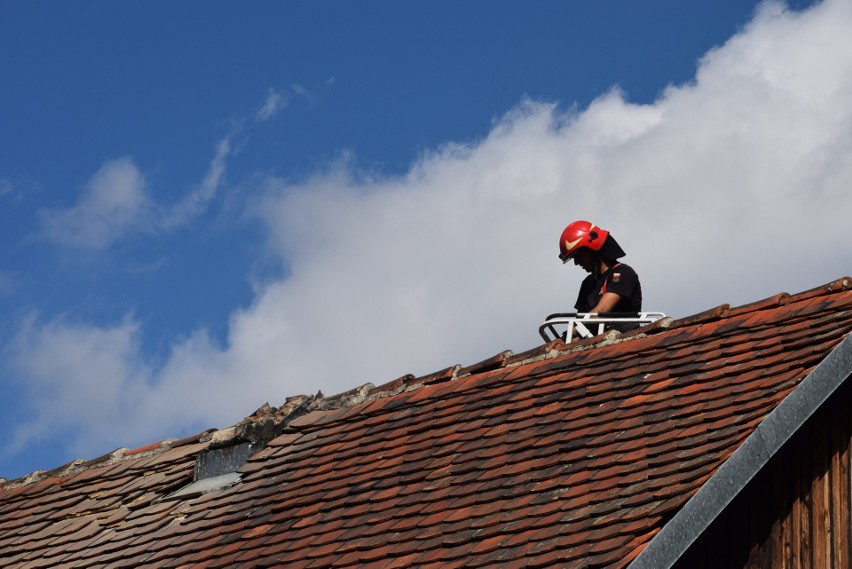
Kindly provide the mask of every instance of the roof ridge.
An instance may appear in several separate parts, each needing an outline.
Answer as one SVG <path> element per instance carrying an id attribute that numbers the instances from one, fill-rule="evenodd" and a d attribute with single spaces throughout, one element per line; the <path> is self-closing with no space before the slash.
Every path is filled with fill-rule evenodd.
<path id="1" fill-rule="evenodd" d="M 126 460 L 151 457 L 185 445 L 206 442 L 221 438 L 223 433 L 234 429 L 230 427 L 222 430 L 210 429 L 180 439 L 174 438 L 169 438 L 132 449 L 121 447 L 90 460 L 79 458 L 51 470 L 37 470 L 13 479 L 0 478 L 0 489 L 9 489 L 40 482 L 47 479 L 54 479 L 67 480 L 82 472 L 101 467 L 112 466 Z"/>
<path id="2" fill-rule="evenodd" d="M 699 325 L 733 316 L 739 316 L 838 292 L 852 288 L 852 277 L 842 277 L 823 285 L 793 295 L 783 292 L 762 300 L 734 307 L 726 304 L 689 316 L 677 319 L 666 317 L 651 324 L 625 333 L 611 330 L 602 335 L 567 343 L 558 339 L 516 354 L 507 350 L 468 366 L 456 364 L 435 372 L 421 376 L 406 374 L 379 386 L 369 383 L 330 397 L 325 397 L 321 391 L 314 395 L 299 395 L 288 397 L 280 407 L 271 406 L 268 402 L 236 424 L 223 429 L 209 429 L 183 439 L 167 439 L 134 449 L 120 448 L 92 460 L 77 459 L 50 471 L 38 470 L 12 480 L 0 479 L 0 488 L 12 488 L 41 481 L 50 478 L 67 478 L 89 469 L 112 465 L 121 461 L 158 454 L 179 446 L 195 442 L 209 442 L 212 447 L 229 445 L 237 440 L 264 444 L 281 434 L 296 420 L 312 412 L 329 412 L 350 409 L 362 404 L 424 387 L 476 376 L 501 369 L 529 364 L 570 354 L 637 340 L 668 331 Z M 327 417 L 322 423 L 333 421 L 335 417 Z"/>
<path id="3" fill-rule="evenodd" d="M 666 317 L 646 326 L 624 333 L 611 329 L 604 334 L 567 343 L 557 339 L 517 354 L 508 349 L 469 366 L 455 365 L 425 376 L 416 377 L 412 374 L 406 374 L 377 387 L 370 383 L 327 399 L 322 406 L 310 410 L 330 411 L 353 407 L 372 400 L 392 396 L 429 385 L 466 378 L 505 368 L 518 366 L 563 356 L 567 354 L 599 348 L 640 339 L 669 330 L 690 327 L 734 316 L 739 316 L 852 288 L 852 277 L 842 277 L 823 285 L 792 295 L 782 292 L 761 300 L 733 307 L 727 303 L 693 315 L 677 319 Z M 363 399 L 353 396 L 354 392 L 366 391 Z M 333 421 L 334 417 L 327 417 L 321 422 L 325 425 Z M 303 427 L 299 423 L 293 427 Z"/>

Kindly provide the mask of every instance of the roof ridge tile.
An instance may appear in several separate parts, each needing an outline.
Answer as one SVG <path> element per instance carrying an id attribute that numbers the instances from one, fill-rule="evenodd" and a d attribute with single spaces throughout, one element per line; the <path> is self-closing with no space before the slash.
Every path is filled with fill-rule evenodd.
<path id="1" fill-rule="evenodd" d="M 157 451 L 171 448 L 177 439 L 170 438 L 132 449 L 124 449 L 124 457 L 145 456 L 153 454 Z"/>
<path id="2" fill-rule="evenodd" d="M 723 317 L 730 308 L 730 304 L 723 304 L 716 307 L 685 317 L 675 320 L 669 325 L 669 329 L 676 329 L 717 320 Z"/>
<path id="3" fill-rule="evenodd" d="M 543 360 L 549 357 L 553 357 L 556 352 L 560 351 L 564 348 L 565 344 L 561 339 L 556 339 L 520 353 L 516 353 L 508 357 L 506 361 L 506 367 L 521 365 Z"/>
<path id="4" fill-rule="evenodd" d="M 800 292 L 791 296 L 790 302 L 797 301 L 830 294 L 843 291 L 852 288 L 852 277 L 845 276 L 820 286 Z"/>
<path id="5" fill-rule="evenodd" d="M 398 393 L 405 390 L 415 377 L 414 375 L 409 373 L 387 383 L 371 388 L 368 393 L 368 399 L 372 399 L 386 395 L 390 395 Z"/>
<path id="6" fill-rule="evenodd" d="M 666 316 L 655 321 L 647 325 L 636 328 L 623 333 L 622 336 L 623 339 L 630 339 L 634 337 L 641 336 L 643 337 L 652 334 L 660 333 L 670 328 L 672 324 L 675 320 L 671 317 Z"/>
<path id="7" fill-rule="evenodd" d="M 495 370 L 505 366 L 508 359 L 514 353 L 510 350 L 505 350 L 493 356 L 471 365 L 463 367 L 457 370 L 456 377 L 459 378 Z"/>
<path id="8" fill-rule="evenodd" d="M 433 373 L 422 376 L 419 376 L 412 380 L 411 384 L 416 386 L 423 385 L 431 385 L 444 382 L 449 381 L 457 377 L 457 372 L 463 366 L 456 364 Z"/>
<path id="9" fill-rule="evenodd" d="M 725 318 L 732 317 L 776 307 L 787 303 L 789 298 L 791 298 L 790 293 L 782 292 L 772 296 L 761 300 L 731 308 L 725 313 Z"/>

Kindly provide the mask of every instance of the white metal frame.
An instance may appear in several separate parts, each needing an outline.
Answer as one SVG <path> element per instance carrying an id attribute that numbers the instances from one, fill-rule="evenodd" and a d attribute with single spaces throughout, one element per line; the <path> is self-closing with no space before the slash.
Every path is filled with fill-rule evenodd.
<path id="1" fill-rule="evenodd" d="M 570 343 L 576 332 L 580 338 L 589 338 L 603 333 L 607 324 L 628 323 L 648 324 L 665 317 L 663 312 L 641 312 L 639 313 L 609 313 L 605 314 L 591 313 L 559 313 L 550 315 L 539 328 L 539 333 L 546 343 L 562 337 L 566 343 Z M 566 330 L 560 333 L 555 326 L 567 326 Z M 596 324 L 598 332 L 592 332 Z"/>

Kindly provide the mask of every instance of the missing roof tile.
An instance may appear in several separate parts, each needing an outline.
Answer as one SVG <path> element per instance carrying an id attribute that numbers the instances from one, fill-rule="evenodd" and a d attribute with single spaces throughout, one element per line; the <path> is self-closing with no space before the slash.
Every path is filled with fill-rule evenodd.
<path id="1" fill-rule="evenodd" d="M 194 474 L 194 481 L 199 481 L 224 475 L 235 472 L 240 467 L 246 463 L 249 457 L 262 447 L 262 445 L 246 443 L 220 448 L 211 449 L 199 455 L 196 459 Z"/>
<path id="2" fill-rule="evenodd" d="M 209 449 L 197 456 L 192 483 L 168 495 L 165 499 L 191 498 L 202 494 L 227 488 L 239 482 L 241 475 L 235 471 L 247 462 L 248 458 L 263 447 L 262 444 L 244 443 L 225 447 Z"/>

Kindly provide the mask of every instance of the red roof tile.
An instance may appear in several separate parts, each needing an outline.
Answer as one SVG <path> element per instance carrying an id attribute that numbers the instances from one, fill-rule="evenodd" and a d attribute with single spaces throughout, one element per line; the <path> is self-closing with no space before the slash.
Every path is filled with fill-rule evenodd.
<path id="1" fill-rule="evenodd" d="M 505 351 L 472 366 L 456 366 L 419 378 L 407 375 L 379 387 L 368 385 L 335 398 L 292 397 L 282 409 L 263 408 L 235 428 L 124 451 L 0 485 L 0 561 L 7 567 L 72 566 L 122 566 L 455 567 L 625 566 L 644 551 L 653 538 L 768 416 L 852 330 L 852 295 L 848 278 L 794 296 L 783 294 L 739 308 L 724 306 L 673 322 L 667 319 L 624 336 L 613 333 L 566 345 L 559 340 L 518 355 Z M 240 470 L 240 482 L 197 496 L 170 497 L 171 493 L 190 483 L 198 454 L 244 440 L 266 444 Z"/>

